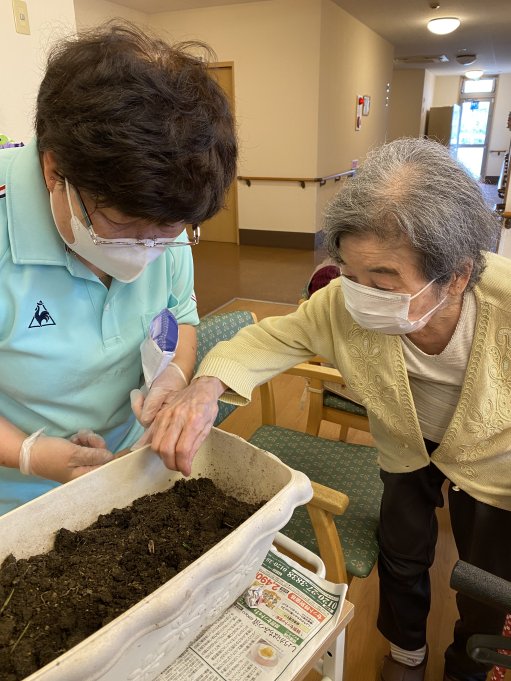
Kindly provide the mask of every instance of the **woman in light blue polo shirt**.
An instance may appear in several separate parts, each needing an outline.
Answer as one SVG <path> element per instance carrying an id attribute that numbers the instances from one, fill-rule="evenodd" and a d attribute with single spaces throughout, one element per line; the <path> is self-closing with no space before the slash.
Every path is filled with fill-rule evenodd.
<path id="1" fill-rule="evenodd" d="M 66 482 L 111 459 L 115 452 L 133 444 L 163 405 L 190 380 L 195 360 L 195 327 L 198 321 L 193 285 L 193 263 L 190 245 L 198 242 L 198 224 L 218 212 L 234 175 L 237 149 L 232 117 L 224 94 L 208 74 L 205 62 L 190 55 L 183 46 L 170 46 L 127 24 L 109 24 L 61 43 L 52 51 L 37 100 L 36 138 L 23 148 L 0 150 L 0 513 L 43 492 L 57 482 Z M 142 383 L 140 347 L 152 318 L 166 307 L 178 320 L 180 341 L 172 364 L 162 373 L 144 401 L 138 392 L 134 407 L 139 423 L 131 410 L 130 393 Z"/>

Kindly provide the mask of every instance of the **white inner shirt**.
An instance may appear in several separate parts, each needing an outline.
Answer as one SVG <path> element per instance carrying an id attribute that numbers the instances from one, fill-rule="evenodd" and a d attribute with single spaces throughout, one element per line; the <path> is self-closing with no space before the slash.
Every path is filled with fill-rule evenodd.
<path id="1" fill-rule="evenodd" d="M 454 333 L 445 349 L 439 355 L 428 355 L 415 346 L 405 335 L 401 337 L 402 347 L 412 394 L 423 437 L 438 443 L 442 440 L 443 435 L 451 420 L 458 402 L 472 345 L 476 319 L 476 303 L 474 293 L 470 291 L 465 293 L 461 313 Z"/>

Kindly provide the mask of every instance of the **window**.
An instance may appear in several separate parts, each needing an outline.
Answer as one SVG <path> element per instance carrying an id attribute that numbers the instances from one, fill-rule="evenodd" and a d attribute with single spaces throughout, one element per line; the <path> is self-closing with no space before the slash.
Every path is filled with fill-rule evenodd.
<path id="1" fill-rule="evenodd" d="M 488 153 L 488 133 L 491 128 L 492 113 L 498 76 L 489 76 L 476 80 L 472 80 L 465 77 L 461 78 L 460 87 L 460 115 L 457 127 L 457 141 L 455 154 L 457 159 L 466 166 L 467 170 L 477 179 L 485 176 L 486 160 Z"/>
<path id="2" fill-rule="evenodd" d="M 462 78 L 461 94 L 464 95 L 491 93 L 495 92 L 496 78 L 492 77 L 490 78 L 482 78 L 477 80 L 473 80 L 466 78 Z"/>

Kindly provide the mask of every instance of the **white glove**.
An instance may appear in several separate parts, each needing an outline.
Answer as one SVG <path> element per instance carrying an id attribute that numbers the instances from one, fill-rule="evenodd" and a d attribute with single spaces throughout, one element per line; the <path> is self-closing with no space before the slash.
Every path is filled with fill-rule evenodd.
<path id="1" fill-rule="evenodd" d="M 106 449 L 106 442 L 103 437 L 93 431 L 89 429 L 82 429 L 73 435 L 69 438 L 70 442 L 86 447 L 99 448 Z"/>
<path id="2" fill-rule="evenodd" d="M 78 438 L 80 442 L 73 442 L 64 438 L 52 437 L 45 436 L 41 429 L 24 440 L 21 447 L 19 461 L 20 472 L 27 475 L 35 475 L 61 482 L 66 482 L 82 475 L 112 460 L 115 456 L 106 449 L 103 438 L 90 431 L 81 431 L 72 438 Z M 83 444 L 88 441 L 95 444 Z"/>
<path id="3" fill-rule="evenodd" d="M 130 395 L 131 407 L 137 419 L 144 428 L 147 428 L 153 421 L 156 415 L 164 404 L 167 398 L 172 394 L 186 387 L 188 384 L 186 377 L 180 367 L 174 363 L 170 363 L 167 367 L 152 384 L 148 392 L 144 395 L 144 389 L 141 390 L 137 389 L 131 391 Z"/>

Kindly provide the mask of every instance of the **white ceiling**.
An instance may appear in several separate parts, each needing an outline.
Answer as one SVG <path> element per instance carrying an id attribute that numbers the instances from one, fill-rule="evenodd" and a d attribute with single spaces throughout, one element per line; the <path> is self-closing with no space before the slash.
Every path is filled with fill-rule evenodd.
<path id="1" fill-rule="evenodd" d="M 498 73 L 511 72 L 511 0 L 439 0 L 439 9 L 431 9 L 429 0 L 334 0 L 337 4 L 394 45 L 396 57 L 416 55 L 446 54 L 450 62 L 426 67 L 437 75 L 451 75 L 464 73 L 466 68 L 457 64 L 454 57 L 464 51 L 478 54 L 478 60 L 468 68 L 481 68 L 487 73 Z M 443 16 L 455 16 L 461 20 L 461 26 L 452 34 L 441 36 L 430 33 L 426 27 L 428 20 Z"/>
<path id="2" fill-rule="evenodd" d="M 439 0 L 439 9 L 431 9 L 431 0 L 334 0 L 335 3 L 394 45 L 396 57 L 445 54 L 449 59 L 448 63 L 399 66 L 397 68 L 427 68 L 437 75 L 450 75 L 461 74 L 468 68 L 481 68 L 487 73 L 511 73 L 511 0 Z M 118 4 L 150 14 L 167 11 L 253 2 L 261 0 L 115 0 Z M 461 25 L 454 33 L 444 36 L 432 35 L 426 28 L 427 20 L 442 16 L 456 16 L 462 21 Z M 476 53 L 478 57 L 476 63 L 469 67 L 460 66 L 455 60 L 455 56 L 463 52 Z"/>
<path id="3" fill-rule="evenodd" d="M 110 0 L 117 4 L 150 14 L 169 11 L 190 9 L 235 4 L 240 4 L 252 2 L 259 2 L 262 0 Z"/>

